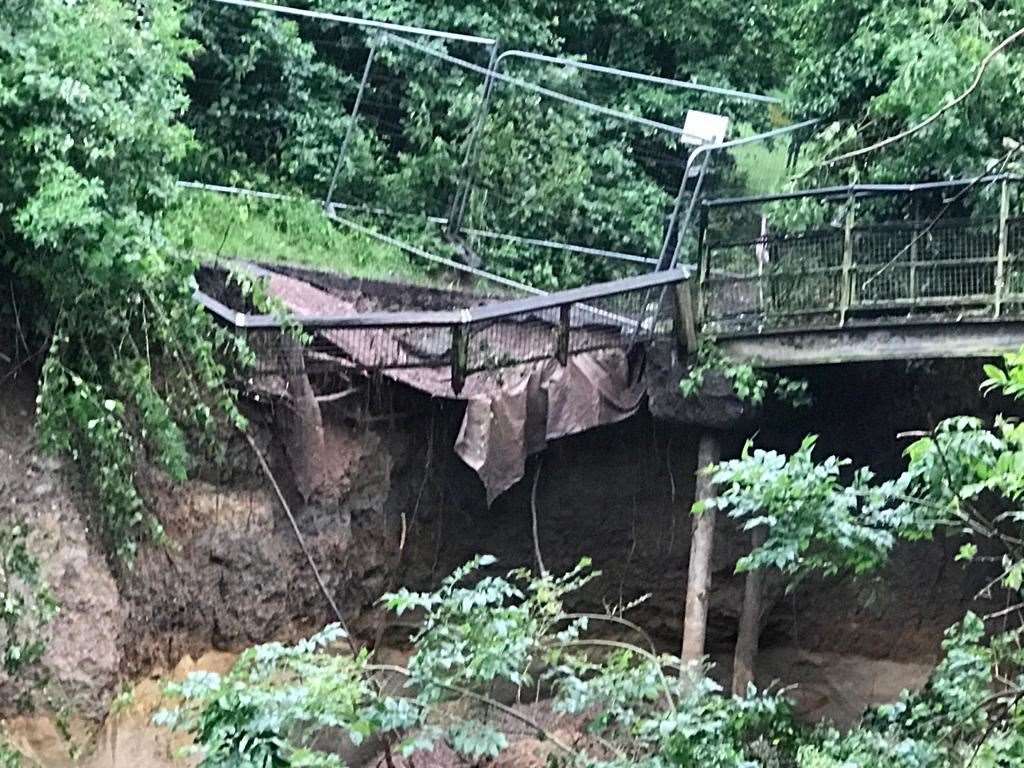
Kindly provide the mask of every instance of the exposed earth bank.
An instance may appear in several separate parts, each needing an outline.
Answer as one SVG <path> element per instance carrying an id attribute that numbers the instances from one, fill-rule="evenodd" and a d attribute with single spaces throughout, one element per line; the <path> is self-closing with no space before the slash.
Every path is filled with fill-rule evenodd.
<path id="1" fill-rule="evenodd" d="M 299 493 L 283 407 L 249 403 L 255 431 L 331 593 L 363 639 L 400 647 L 409 627 L 380 627 L 376 598 L 401 584 L 424 589 L 471 556 L 484 551 L 498 556 L 502 568 L 531 564 L 530 493 L 536 471 L 540 542 L 548 568 L 563 569 L 589 555 L 604 576 L 580 599 L 593 607 L 651 594 L 636 616 L 668 650 L 679 644 L 698 430 L 641 414 L 623 423 L 559 441 L 528 468 L 527 477 L 488 509 L 479 480 L 452 452 L 460 407 L 383 384 L 323 407 L 327 465 L 314 492 Z M 39 530 L 33 542 L 62 608 L 43 664 L 63 709 L 78 726 L 90 765 L 156 765 L 169 755 L 167 739 L 146 725 L 160 677 L 192 669 L 194 658 L 216 667 L 249 644 L 294 639 L 333 619 L 285 515 L 248 445 L 239 440 L 225 468 L 203 470 L 184 487 L 172 487 L 156 476 L 144 481 L 173 545 L 145 547 L 131 569 L 109 564 L 71 470 L 39 450 L 33 424 L 35 381 L 25 374 L 4 379 L 0 421 L 0 516 L 26 515 Z M 848 722 L 867 706 L 922 683 L 936 657 L 942 631 L 965 611 L 985 576 L 952 565 L 956 541 L 902 547 L 887 572 L 871 582 L 809 582 L 787 596 L 774 584 L 763 635 L 760 680 L 799 684 L 793 695 L 804 714 Z M 998 406 L 977 402 L 975 369 L 869 368 L 830 371 L 811 379 L 817 405 L 800 417 L 767 415 L 758 441 L 786 449 L 807 431 L 822 432 L 822 451 L 845 453 L 884 472 L 896 469 L 901 445 L 895 435 L 957 412 L 979 413 Z M 750 545 L 728 520 L 721 520 L 716 547 L 707 649 L 726 679 L 742 594 L 742 582 L 731 570 Z M 60 765 L 68 746 L 48 718 L 10 719 L 14 740 L 47 765 Z M 136 691 L 115 717 L 102 724 L 119 692 Z M 738 450 L 747 433 L 725 435 L 726 452 Z M 8 684 L 0 693 L 12 718 L 16 693 Z"/>

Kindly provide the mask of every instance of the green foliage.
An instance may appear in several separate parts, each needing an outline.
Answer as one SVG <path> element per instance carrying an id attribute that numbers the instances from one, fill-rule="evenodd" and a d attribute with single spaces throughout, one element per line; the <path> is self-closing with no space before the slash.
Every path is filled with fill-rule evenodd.
<path id="1" fill-rule="evenodd" d="M 868 710 L 859 729 L 844 735 L 830 729 L 821 729 L 820 738 L 801 748 L 799 766 L 809 768 L 838 768 L 842 766 L 927 767 L 980 765 L 987 766 L 1009 766 L 1017 764 L 1024 748 L 1024 735 L 1016 725 L 1012 711 L 1009 718 L 993 715 L 993 705 L 1016 707 L 1015 693 L 993 694 L 999 669 L 1019 668 L 1020 650 L 1015 642 L 1013 652 L 1007 653 L 1006 638 L 989 643 L 982 619 L 969 612 L 961 622 L 947 630 L 943 646 L 943 657 L 924 688 L 917 692 L 905 692 L 898 701 Z"/>
<path id="2" fill-rule="evenodd" d="M 792 407 L 807 407 L 811 401 L 806 381 L 793 379 L 772 373 L 763 373 L 750 364 L 731 361 L 723 355 L 712 340 L 702 336 L 699 343 L 696 359 L 686 376 L 680 382 L 680 391 L 686 398 L 699 396 L 709 374 L 716 373 L 724 377 L 730 383 L 737 398 L 754 406 L 762 405 L 769 395 Z"/>
<path id="3" fill-rule="evenodd" d="M 24 768 L 23 756 L 13 746 L 9 745 L 3 737 L 2 731 L 0 733 L 0 768 Z"/>
<path id="4" fill-rule="evenodd" d="M 794 73 L 789 85 L 791 111 L 821 117 L 827 126 L 807 150 L 807 165 L 834 154 L 866 146 L 911 127 L 949 103 L 970 85 L 984 56 L 1005 36 L 1024 25 L 1024 10 L 1019 3 L 972 3 L 961 0 L 929 0 L 920 3 L 892 0 L 837 3 L 830 0 L 803 0 L 792 4 L 791 20 L 787 25 L 793 36 Z M 1003 137 L 1019 137 L 1024 109 L 1016 86 L 1024 75 L 1024 55 L 1012 48 L 993 62 L 977 91 L 962 106 L 946 113 L 928 128 L 886 150 L 870 154 L 856 164 L 833 169 L 847 179 L 900 180 L 958 176 L 979 170 L 1004 154 Z"/>
<path id="5" fill-rule="evenodd" d="M 365 673 L 366 655 L 352 657 L 331 651 L 344 636 L 342 628 L 332 625 L 292 647 L 276 643 L 251 648 L 240 657 L 229 674 L 193 673 L 182 683 L 169 686 L 167 694 L 192 703 L 190 707 L 158 713 L 156 723 L 192 732 L 203 751 L 203 766 L 261 767 L 318 764 L 306 761 L 312 752 L 292 743 L 311 729 L 342 729 L 357 744 L 375 728 L 373 698 L 375 691 Z"/>
<path id="6" fill-rule="evenodd" d="M 333 27 L 231 7 L 195 4 L 186 27 L 201 49 L 192 59 L 191 107 L 186 117 L 198 140 L 184 174 L 201 179 L 301 188 L 307 196 L 326 196 L 342 136 L 352 134 L 335 190 L 346 202 L 407 214 L 445 216 L 481 106 L 481 77 L 348 27 Z M 479 140 L 479 162 L 472 170 L 479 187 L 466 213 L 471 227 L 654 255 L 662 242 L 663 218 L 678 185 L 677 144 L 666 136 L 599 117 L 509 84 L 498 83 Z M 648 0 L 628 8 L 602 0 L 570 7 L 545 0 L 506 0 L 501 3 L 418 4 L 394 0 L 318 0 L 313 7 L 332 12 L 501 37 L 503 46 L 582 55 L 662 74 L 758 87 L 776 71 L 773 66 L 750 70 L 737 54 L 770 39 L 779 15 L 767 2 L 739 9 L 727 3 L 670 3 Z M 509 59 L 504 71 L 571 95 L 676 125 L 686 107 L 724 111 L 750 125 L 766 125 L 768 111 L 702 95 Z M 569 253 L 470 238 L 472 247 L 496 272 L 554 290 L 625 275 L 621 263 Z M 352 126 L 350 112 L 370 44 L 379 44 L 361 121 Z M 406 232 L 401 218 L 388 224 L 408 240 L 445 255 L 458 255 L 436 232 Z M 439 50 L 484 66 L 488 54 L 480 47 L 448 41 L 434 43 Z M 744 172 L 763 178 L 763 166 L 751 167 Z"/>
<path id="7" fill-rule="evenodd" d="M 0 174 L 7 180 L 0 192 L 0 267 L 12 276 L 18 293 L 35 300 L 39 336 L 50 338 L 39 394 L 40 430 L 47 447 L 72 457 L 98 502 L 97 521 L 114 555 L 129 559 L 140 541 L 160 534 L 159 523 L 146 512 L 136 479 L 139 462 L 150 461 L 178 480 L 188 471 L 188 435 L 202 436 L 209 447 L 222 416 L 238 425 L 243 422 L 224 383 L 226 371 L 217 349 L 236 350 L 191 299 L 195 261 L 181 254 L 163 237 L 158 216 L 175 192 L 174 164 L 185 157 L 191 142 L 189 131 L 177 121 L 189 103 L 181 87 L 192 45 L 180 34 L 178 4 L 172 0 L 100 0 L 84 4 L 12 0 L 0 24 Z"/>
<path id="8" fill-rule="evenodd" d="M 563 602 L 593 578 L 585 561 L 567 575 L 532 578 L 526 571 L 514 571 L 504 577 L 481 574 L 494 558 L 478 557 L 449 576 L 435 593 L 398 592 L 383 599 L 396 612 L 418 611 L 423 617 L 421 630 L 412 638 L 415 650 L 407 668 L 375 665 L 364 651 L 354 656 L 334 648 L 341 631 L 334 626 L 295 646 L 267 645 L 248 650 L 227 677 L 196 673 L 170 691 L 183 701 L 178 710 L 159 715 L 159 722 L 192 732 L 204 756 L 202 766 L 251 765 L 338 765 L 334 754 L 317 750 L 317 737 L 329 729 L 338 729 L 358 743 L 371 735 L 387 739 L 407 755 L 442 741 L 469 760 L 496 756 L 509 744 L 509 723 L 495 717 L 495 711 L 510 712 L 491 698 L 493 687 L 501 682 L 528 690 L 542 680 L 554 690 L 556 711 L 581 717 L 587 726 L 579 743 L 572 745 L 534 725 L 542 737 L 553 739 L 567 762 L 596 766 L 690 766 L 694 760 L 722 768 L 751 764 L 754 752 L 790 749 L 798 735 L 786 700 L 776 694 L 735 699 L 723 696 L 716 685 L 701 675 L 679 674 L 680 660 L 625 643 L 604 644 L 586 633 L 594 622 L 630 623 L 617 614 L 588 616 L 568 613 Z M 382 671 L 408 679 L 401 698 L 381 693 L 371 676 Z"/>
<path id="9" fill-rule="evenodd" d="M 394 611 L 417 611 L 423 621 L 413 640 L 414 652 L 408 667 L 375 664 L 371 654 L 339 648 L 343 633 L 335 625 L 292 647 L 274 643 L 249 649 L 225 677 L 197 672 L 169 691 L 181 701 L 179 709 L 159 714 L 158 722 L 191 732 L 206 766 L 340 766 L 325 736 L 342 733 L 358 744 L 370 737 L 395 746 L 406 756 L 443 742 L 470 761 L 498 757 L 524 727 L 555 746 L 552 764 L 612 768 L 690 768 L 697 764 L 717 768 L 933 768 L 975 765 L 1004 768 L 1018 764 L 1024 733 L 1017 710 L 1019 687 L 993 695 L 994 687 L 1021 668 L 1022 652 L 1015 636 L 987 642 L 983 620 L 971 614 L 947 632 L 942 659 L 925 688 L 868 712 L 857 726 L 844 733 L 826 725 L 810 728 L 797 725 L 784 693 L 749 691 L 745 697 L 727 697 L 697 666 L 683 669 L 677 656 L 657 655 L 640 629 L 619 614 L 574 614 L 563 604 L 593 578 L 585 563 L 564 576 L 532 578 L 521 570 L 502 577 L 482 573 L 494 558 L 478 557 L 451 575 L 433 593 L 398 592 L 383 599 Z M 490 697 L 499 682 L 530 691 L 538 682 L 551 689 L 553 710 L 580 724 L 578 734 L 571 742 L 533 722 L 528 709 L 510 709 Z M 607 639 L 594 630 L 608 623 L 640 633 L 639 644 Z M 408 681 L 400 696 L 382 692 L 376 675 L 385 673 Z"/>
<path id="10" fill-rule="evenodd" d="M 718 497 L 704 503 L 725 510 L 729 516 L 742 521 L 745 530 L 763 527 L 767 530 L 765 543 L 738 563 L 737 570 L 775 568 L 794 577 L 813 571 L 832 575 L 846 570 L 858 574 L 876 570 L 885 563 L 897 537 L 924 538 L 932 529 L 913 515 L 901 514 L 903 503 L 893 498 L 898 489 L 897 484 L 877 483 L 870 469 L 859 468 L 848 483 L 843 481 L 842 472 L 851 462 L 830 457 L 818 463 L 812 456 L 817 438 L 807 436 L 797 451 L 788 456 L 772 451 L 753 449 L 749 442 L 738 459 L 726 461 L 714 468 L 712 478 L 719 489 Z"/>
<path id="11" fill-rule="evenodd" d="M 39 562 L 28 550 L 24 525 L 1 525 L 0 530 L 0 656 L 4 673 L 13 677 L 38 661 L 46 649 L 45 629 L 57 612 L 57 604 L 40 572 Z"/>
<path id="12" fill-rule="evenodd" d="M 1000 582 L 1015 610 L 1020 608 L 1024 574 L 1020 502 L 1024 494 L 1024 428 L 1018 421 L 998 416 L 990 426 L 975 417 L 959 416 L 947 419 L 906 448 L 907 469 L 893 481 L 878 482 L 869 470 L 845 471 L 848 462 L 831 457 L 820 462 L 813 460 L 814 437 L 809 438 L 789 457 L 774 452 L 746 449 L 739 459 L 723 463 L 713 471 L 721 493 L 712 503 L 749 527 L 766 527 L 766 543 L 740 562 L 738 568 L 776 568 L 793 577 L 810 571 L 866 573 L 882 566 L 896 540 L 926 538 L 940 529 L 964 539 L 956 560 L 972 561 L 982 548 L 1001 548 L 1002 555 L 985 559 L 1001 563 L 1002 572 L 989 588 Z M 868 713 L 859 729 L 847 734 L 825 731 L 799 749 L 798 765 L 814 768 L 879 765 L 883 766 L 1016 765 L 1024 751 L 1020 703 L 1024 698 L 1024 659 L 1019 628 L 1006 628 L 988 635 L 984 620 L 969 613 L 945 638 L 944 656 L 925 689 Z M 1024 355 L 1007 355 L 1002 366 L 987 365 L 984 387 L 1020 399 Z"/>

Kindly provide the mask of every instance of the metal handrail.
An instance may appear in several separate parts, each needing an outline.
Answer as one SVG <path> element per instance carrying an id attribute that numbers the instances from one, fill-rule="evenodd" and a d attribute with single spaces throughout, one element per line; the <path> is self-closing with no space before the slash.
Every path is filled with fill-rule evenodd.
<path id="1" fill-rule="evenodd" d="M 449 311 L 388 311 L 370 312 L 351 315 L 294 315 L 282 316 L 244 313 L 232 309 L 202 290 L 195 290 L 194 298 L 214 315 L 238 329 L 281 329 L 298 326 L 308 329 L 350 329 L 413 327 L 439 327 L 497 321 L 528 313 L 560 308 L 636 291 L 676 284 L 689 278 L 690 270 L 686 268 L 651 273 L 528 298 L 486 304 L 481 306 Z"/>
<path id="2" fill-rule="evenodd" d="M 1024 182 L 1024 177 L 1014 174 L 1002 173 L 1000 174 L 983 174 L 978 176 L 951 180 L 905 184 L 855 184 L 843 186 L 833 186 L 754 196 L 710 199 L 702 201 L 702 206 L 709 209 L 715 208 L 751 205 L 797 199 L 822 199 L 835 198 L 845 200 L 855 196 L 859 198 L 889 195 L 911 194 L 946 189 L 961 189 L 977 184 L 1003 181 L 1012 182 Z"/>
<path id="3" fill-rule="evenodd" d="M 476 44 L 490 47 L 498 42 L 495 38 L 430 29 L 415 26 L 341 15 L 326 12 L 303 9 L 248 0 L 209 0 L 215 3 L 247 8 L 281 14 L 302 17 L 366 27 L 391 32 Z"/>
<path id="4" fill-rule="evenodd" d="M 518 49 L 511 49 L 502 52 L 497 58 L 499 64 L 509 58 L 519 58 L 600 73 L 654 84 L 707 93 L 744 100 L 772 104 L 780 103 L 780 99 L 765 95 L 659 76 L 571 59 L 546 55 Z"/>

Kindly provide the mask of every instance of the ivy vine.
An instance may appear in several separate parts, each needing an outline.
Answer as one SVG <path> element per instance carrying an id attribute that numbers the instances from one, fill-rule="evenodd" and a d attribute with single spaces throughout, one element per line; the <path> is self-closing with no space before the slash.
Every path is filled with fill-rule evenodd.
<path id="1" fill-rule="evenodd" d="M 794 408 L 810 406 L 811 400 L 807 382 L 772 373 L 765 373 L 747 363 L 738 363 L 727 358 L 710 337 L 704 336 L 699 340 L 698 349 L 694 363 L 679 384 L 680 392 L 686 397 L 695 397 L 699 395 L 709 374 L 714 373 L 720 374 L 729 382 L 737 398 L 753 406 L 761 406 L 769 395 Z"/>
<path id="2" fill-rule="evenodd" d="M 195 46 L 181 33 L 179 4 L 173 0 L 148 0 L 136 3 L 104 0 L 73 5 L 59 0 L 12 0 L 0 28 L 0 178 L 0 269 L 10 276 L 16 296 L 33 299 L 34 320 L 18 330 L 48 344 L 38 399 L 40 433 L 46 448 L 70 457 L 95 500 L 97 526 L 115 560 L 130 561 L 141 542 L 161 537 L 162 528 L 143 500 L 142 467 L 152 465 L 178 481 L 192 468 L 194 450 L 216 453 L 222 425 L 245 426 L 227 381 L 231 368 L 244 362 L 244 348 L 216 327 L 192 299 L 196 262 L 172 246 L 161 232 L 160 216 L 175 195 L 176 167 L 192 146 L 191 132 L 179 121 L 189 102 L 181 86 Z"/>

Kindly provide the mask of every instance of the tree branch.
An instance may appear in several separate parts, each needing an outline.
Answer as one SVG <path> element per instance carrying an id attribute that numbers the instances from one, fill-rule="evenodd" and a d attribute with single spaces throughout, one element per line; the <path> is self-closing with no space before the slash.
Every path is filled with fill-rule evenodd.
<path id="1" fill-rule="evenodd" d="M 938 120 L 942 115 L 958 106 L 963 102 L 979 87 L 987 69 L 998 54 L 1024 37 L 1024 27 L 1021 27 L 1004 39 L 987 54 L 980 64 L 973 81 L 967 89 L 954 99 L 920 122 L 894 135 L 866 147 L 851 151 L 823 161 L 822 165 L 832 165 L 850 160 L 881 149 L 896 143 L 922 130 Z"/>

